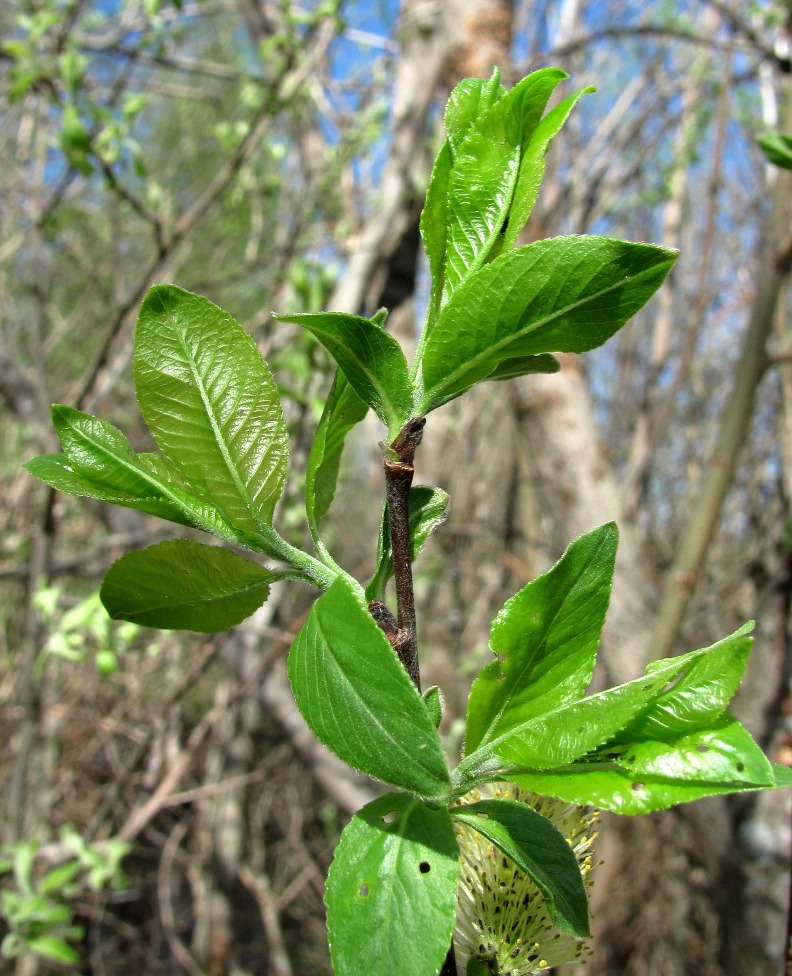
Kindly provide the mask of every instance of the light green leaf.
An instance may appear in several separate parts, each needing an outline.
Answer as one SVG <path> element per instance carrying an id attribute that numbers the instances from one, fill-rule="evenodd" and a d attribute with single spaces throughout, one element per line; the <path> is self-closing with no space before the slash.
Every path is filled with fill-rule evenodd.
<path id="1" fill-rule="evenodd" d="M 39 894 L 47 894 L 60 891 L 74 880 L 81 869 L 80 864 L 76 861 L 68 861 L 47 871 L 37 886 L 37 890 Z"/>
<path id="2" fill-rule="evenodd" d="M 778 132 L 766 132 L 759 136 L 757 141 L 766 158 L 774 165 L 787 170 L 792 170 L 792 135 Z"/>
<path id="3" fill-rule="evenodd" d="M 276 385 L 252 339 L 228 314 L 206 299 L 170 285 L 157 285 L 150 290 L 140 309 L 135 339 L 134 370 L 140 409 L 161 450 L 180 470 L 193 491 L 213 503 L 236 528 L 249 532 L 268 528 L 284 482 L 287 463 L 287 438 Z"/>
<path id="4" fill-rule="evenodd" d="M 435 321 L 439 308 L 445 280 L 444 275 L 447 238 L 449 180 L 453 163 L 450 145 L 447 140 L 441 148 L 435 160 L 420 220 L 420 231 L 429 264 L 431 276 L 431 287 L 425 328 Z"/>
<path id="5" fill-rule="evenodd" d="M 600 237 L 572 236 L 540 241 L 503 255 L 473 274 L 454 294 L 442 310 L 438 321 L 427 337 L 421 362 L 423 388 L 418 394 L 415 409 L 420 416 L 486 378 L 506 360 L 552 352 L 583 352 L 602 344 L 645 304 L 663 281 L 676 258 L 676 252 L 658 246 L 623 242 Z"/>
<path id="6" fill-rule="evenodd" d="M 427 540 L 437 527 L 445 520 L 449 501 L 447 493 L 441 489 L 424 486 L 415 486 L 410 488 L 409 503 L 409 528 L 411 548 L 411 561 L 415 562 Z M 366 600 L 383 597 L 385 589 L 394 572 L 393 559 L 388 511 L 386 504 L 381 520 L 376 571 L 366 590 Z"/>
<path id="7" fill-rule="evenodd" d="M 534 356 L 521 357 L 505 360 L 491 373 L 486 377 L 487 381 L 503 381 L 534 373 L 541 373 L 550 374 L 558 372 L 561 367 L 560 362 L 553 356 L 548 353 Z"/>
<path id="8" fill-rule="evenodd" d="M 357 813 L 344 830 L 329 872 L 326 895 L 328 934 L 335 976 L 396 976 L 437 976 L 451 941 L 456 911 L 456 888 L 460 867 L 457 844 L 447 808 L 432 809 L 406 794 L 388 794 L 377 799 Z"/>
<path id="9" fill-rule="evenodd" d="M 534 128 L 521 156 L 519 173 L 508 218 L 508 223 L 503 235 L 501 250 L 505 252 L 511 249 L 517 241 L 530 216 L 536 201 L 545 170 L 545 157 L 551 141 L 559 132 L 574 106 L 583 94 L 593 92 L 594 87 L 587 87 L 574 93 L 556 106 Z"/>
<path id="10" fill-rule="evenodd" d="M 485 262 L 501 231 L 510 207 L 519 172 L 522 149 L 539 120 L 550 95 L 566 73 L 556 68 L 545 68 L 526 77 L 471 124 L 454 155 L 453 164 L 449 179 L 444 301 Z"/>
<path id="11" fill-rule="evenodd" d="M 182 629 L 208 633 L 223 631 L 235 626 L 261 606 L 267 598 L 270 583 L 282 576 L 222 548 L 209 546 L 185 539 L 175 539 L 124 555 L 110 567 L 101 586 L 100 597 L 111 618 L 127 620 L 141 625 L 166 629 Z"/>
<path id="12" fill-rule="evenodd" d="M 389 784 L 428 798 L 443 796 L 448 790 L 448 773 L 438 734 L 419 694 L 385 636 L 366 609 L 362 595 L 340 576 L 313 606 L 289 653 L 288 671 L 297 704 L 307 722 L 319 739 L 349 765 Z"/>
<path id="13" fill-rule="evenodd" d="M 457 154 L 470 128 L 476 121 L 481 116 L 506 94 L 506 90 L 501 83 L 497 67 L 489 79 L 467 78 L 459 82 L 451 92 L 444 113 L 444 125 L 452 153 Z"/>
<path id="14" fill-rule="evenodd" d="M 778 781 L 773 768 L 746 730 L 731 715 L 725 715 L 712 726 L 667 742 L 649 741 L 634 743 L 624 751 L 604 749 L 591 755 L 586 761 L 572 764 L 558 770 L 518 775 L 512 779 L 521 787 L 583 805 L 591 804 L 599 808 L 630 815 L 646 813 L 704 797 L 788 785 Z"/>
<path id="15" fill-rule="evenodd" d="M 736 639 L 727 639 L 711 647 L 654 663 L 643 677 L 542 714 L 491 739 L 465 758 L 454 773 L 454 782 L 460 787 L 493 778 L 513 779 L 518 774 L 553 769 L 575 761 L 604 745 L 616 741 L 625 728 L 639 728 L 639 718 L 656 715 L 656 705 L 680 683 L 709 655 L 715 656 L 731 680 L 730 658 L 744 659 L 740 638 L 742 631 L 737 631 Z M 700 728 L 711 726 L 715 718 L 709 686 L 700 686 L 701 714 Z M 712 685 L 718 686 L 717 668 L 707 669 Z M 685 716 L 686 730 L 693 731 L 692 714 Z M 686 708 L 691 698 L 687 694 L 684 699 Z"/>
<path id="16" fill-rule="evenodd" d="M 395 438 L 411 414 L 412 389 L 407 362 L 399 344 L 392 336 L 370 320 L 356 315 L 333 312 L 320 312 L 275 316 L 280 321 L 293 323 L 311 332 L 331 354 L 360 398 L 371 407 L 388 429 L 391 439 Z"/>
<path id="17" fill-rule="evenodd" d="M 553 568 L 527 585 L 504 605 L 495 618 L 490 632 L 490 646 L 497 659 L 484 667 L 472 685 L 467 708 L 466 750 L 470 752 L 519 725 L 580 698 L 590 680 L 609 601 L 618 539 L 616 524 L 609 523 L 584 535 L 571 544 Z"/>
<path id="18" fill-rule="evenodd" d="M 334 497 L 345 438 L 349 431 L 365 417 L 368 409 L 348 382 L 341 371 L 337 371 L 320 420 L 307 462 L 305 495 L 309 527 L 315 543 L 320 546 L 319 529 Z"/>
<path id="19" fill-rule="evenodd" d="M 75 966 L 80 962 L 80 954 L 59 937 L 48 934 L 43 934 L 26 938 L 26 944 L 29 950 L 37 955 L 66 965 Z"/>
<path id="20" fill-rule="evenodd" d="M 561 930 L 583 939 L 589 934 L 587 897 L 581 873 L 575 855 L 564 837 L 549 820 L 527 805 L 513 800 L 492 799 L 454 807 L 450 811 L 453 817 L 483 835 L 508 857 L 518 868 L 533 880 L 543 895 L 550 915 L 555 925 Z"/>

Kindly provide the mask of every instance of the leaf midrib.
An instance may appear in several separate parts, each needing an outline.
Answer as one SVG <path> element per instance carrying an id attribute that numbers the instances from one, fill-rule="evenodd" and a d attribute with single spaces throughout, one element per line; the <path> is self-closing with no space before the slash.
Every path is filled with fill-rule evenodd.
<path id="1" fill-rule="evenodd" d="M 161 603 L 148 605 L 146 609 L 137 613 L 125 611 L 125 619 L 129 619 L 134 616 L 138 617 L 145 613 L 164 609 L 177 610 L 192 608 L 207 608 L 216 603 L 238 596 L 243 596 L 248 593 L 263 586 L 269 586 L 273 580 L 263 579 L 259 581 L 251 583 L 219 596 L 215 596 L 210 600 L 203 600 L 199 599 L 188 601 L 181 601 L 175 602 L 169 601 Z"/>

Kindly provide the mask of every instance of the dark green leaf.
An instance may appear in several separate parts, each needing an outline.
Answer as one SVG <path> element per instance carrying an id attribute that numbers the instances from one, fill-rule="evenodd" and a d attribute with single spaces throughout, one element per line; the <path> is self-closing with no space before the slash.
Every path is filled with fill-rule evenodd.
<path id="1" fill-rule="evenodd" d="M 306 472 L 306 507 L 310 529 L 315 542 L 319 541 L 319 528 L 332 502 L 335 493 L 342 451 L 347 433 L 365 417 L 368 409 L 348 382 L 342 372 L 337 371 L 323 411 L 309 455 Z"/>
<path id="2" fill-rule="evenodd" d="M 558 133 L 565 122 L 574 106 L 583 94 L 593 92 L 595 88 L 587 87 L 572 94 L 548 113 L 534 128 L 521 156 L 519 173 L 508 218 L 508 224 L 504 232 L 501 249 L 505 252 L 511 249 L 517 241 L 530 216 L 537 198 L 545 168 L 545 156 L 551 141 Z"/>
<path id="3" fill-rule="evenodd" d="M 511 860 L 519 869 L 533 880 L 544 896 L 550 916 L 557 927 L 582 939 L 589 934 L 587 898 L 582 876 L 575 855 L 564 837 L 551 822 L 529 806 L 518 801 L 491 799 L 452 808 L 453 817 L 485 836 Z"/>
<path id="4" fill-rule="evenodd" d="M 462 285 L 443 308 L 435 328 L 428 335 L 421 362 L 423 390 L 419 392 L 415 409 L 420 416 L 486 378 L 506 360 L 552 352 L 583 352 L 602 344 L 642 307 L 661 284 L 677 256 L 675 252 L 657 246 L 582 236 L 540 241 L 503 255 L 479 270 Z"/>
<path id="5" fill-rule="evenodd" d="M 448 496 L 442 489 L 423 486 L 415 486 L 410 489 L 409 504 L 409 526 L 411 549 L 411 561 L 415 562 L 428 538 L 445 519 L 448 505 Z M 386 587 L 394 572 L 388 510 L 386 504 L 381 520 L 376 571 L 366 590 L 366 599 L 382 598 Z"/>
<path id="6" fill-rule="evenodd" d="M 217 506 L 236 528 L 249 532 L 269 527 L 284 481 L 287 463 L 286 431 L 275 382 L 250 336 L 225 312 L 206 299 L 170 285 L 152 287 L 141 307 L 135 339 L 134 367 L 138 398 L 143 416 L 164 454 L 180 469 L 191 489 Z"/>
<path id="7" fill-rule="evenodd" d="M 624 751 L 603 749 L 583 762 L 575 763 L 558 770 L 519 775 L 513 779 L 519 786 L 583 805 L 590 805 L 624 814 L 642 814 L 705 797 L 791 784 L 779 782 L 772 767 L 746 730 L 732 716 L 724 715 L 713 727 L 697 731 L 668 742 L 648 741 L 636 743 Z"/>
<path id="8" fill-rule="evenodd" d="M 281 321 L 293 323 L 307 329 L 326 347 L 360 398 L 373 410 L 388 429 L 391 439 L 395 438 L 411 414 L 412 389 L 407 362 L 397 340 L 369 319 L 344 313 L 322 312 L 275 316 Z"/>
<path id="9" fill-rule="evenodd" d="M 112 619 L 128 620 L 141 625 L 166 629 L 182 629 L 210 633 L 226 630 L 242 621 L 265 602 L 271 582 L 279 576 L 246 559 L 219 547 L 207 546 L 187 539 L 175 539 L 126 554 L 111 566 L 104 579 L 100 594 L 103 603 Z"/>
<path id="10" fill-rule="evenodd" d="M 356 814 L 344 830 L 328 875 L 326 898 L 328 933 L 335 976 L 396 976 L 435 976 L 441 967 L 451 940 L 456 910 L 456 887 L 460 868 L 457 845 L 447 808 L 431 809 L 412 797 L 400 793 L 379 797 Z"/>
<path id="11" fill-rule="evenodd" d="M 571 544 L 559 561 L 552 569 L 527 585 L 503 606 L 491 627 L 490 646 L 497 659 L 484 667 L 471 688 L 467 711 L 466 749 L 469 753 L 494 738 L 545 713 L 580 698 L 590 680 L 609 600 L 618 539 L 616 525 L 609 523 L 584 535 Z"/>
<path id="12" fill-rule="evenodd" d="M 792 135 L 775 132 L 768 132 L 759 136 L 757 141 L 766 158 L 775 165 L 787 170 L 792 170 Z"/>
<path id="13" fill-rule="evenodd" d="M 349 765 L 392 785 L 428 798 L 441 796 L 448 790 L 448 773 L 438 734 L 419 694 L 385 636 L 366 609 L 361 594 L 340 576 L 316 602 L 290 650 L 288 666 L 292 687 L 299 709 L 318 738 Z"/>

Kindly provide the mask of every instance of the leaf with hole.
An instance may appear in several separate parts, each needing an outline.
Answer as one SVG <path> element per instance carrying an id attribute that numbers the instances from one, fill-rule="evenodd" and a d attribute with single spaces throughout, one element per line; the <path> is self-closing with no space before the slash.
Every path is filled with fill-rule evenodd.
<path id="1" fill-rule="evenodd" d="M 398 973 L 413 976 L 435 976 L 441 967 L 451 940 L 456 911 L 456 887 L 460 868 L 456 839 L 447 808 L 433 809 L 406 794 L 388 794 L 377 799 L 358 812 L 343 831 L 329 872 L 326 895 L 328 933 L 335 976 L 393 976 Z"/>
<path id="2" fill-rule="evenodd" d="M 439 798 L 447 792 L 449 783 L 448 772 L 438 733 L 420 695 L 385 636 L 364 605 L 362 593 L 340 576 L 313 606 L 289 653 L 288 671 L 297 705 L 315 735 L 349 765 L 386 783 L 428 798 Z"/>
<path id="3" fill-rule="evenodd" d="M 579 938 L 589 935 L 587 898 L 582 876 L 575 856 L 566 839 L 549 820 L 524 803 L 513 800 L 490 799 L 451 808 L 453 818 L 486 837 L 524 873 L 532 879 L 542 893 L 552 920 L 558 928 Z"/>
<path id="4" fill-rule="evenodd" d="M 287 464 L 287 436 L 276 385 L 253 340 L 231 316 L 208 300 L 171 285 L 153 286 L 140 308 L 135 338 L 134 369 L 138 399 L 143 416 L 161 450 L 179 469 L 192 490 L 217 507 L 234 527 L 249 534 L 270 527 L 274 508 L 283 488 Z"/>
<path id="5" fill-rule="evenodd" d="M 618 540 L 616 525 L 609 523 L 584 535 L 571 544 L 553 568 L 527 585 L 508 601 L 498 613 L 491 627 L 490 646 L 497 659 L 486 665 L 472 684 L 467 707 L 466 750 L 471 752 L 509 730 L 549 711 L 581 698 L 590 680 L 609 601 Z"/>
<path id="6" fill-rule="evenodd" d="M 165 629 L 182 629 L 211 633 L 228 630 L 256 611 L 267 599 L 270 584 L 283 576 L 222 548 L 204 545 L 188 539 L 175 539 L 125 554 L 109 568 L 101 588 L 100 597 L 111 618 L 127 620 L 140 625 Z"/>

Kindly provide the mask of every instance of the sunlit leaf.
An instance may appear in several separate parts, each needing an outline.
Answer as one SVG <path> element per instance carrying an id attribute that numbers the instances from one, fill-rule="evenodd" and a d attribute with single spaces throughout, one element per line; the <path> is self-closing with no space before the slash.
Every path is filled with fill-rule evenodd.
<path id="1" fill-rule="evenodd" d="M 437 976 L 450 944 L 456 910 L 456 888 L 460 867 L 457 844 L 447 808 L 433 809 L 405 794 L 387 794 L 367 805 L 348 824 L 336 849 L 328 877 L 326 897 L 328 933 L 335 976 L 393 976 L 398 973 L 413 976 Z"/>

